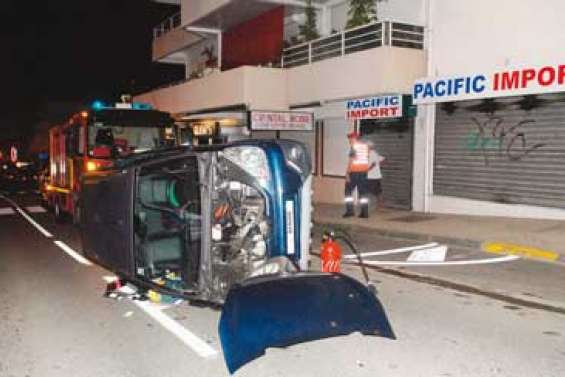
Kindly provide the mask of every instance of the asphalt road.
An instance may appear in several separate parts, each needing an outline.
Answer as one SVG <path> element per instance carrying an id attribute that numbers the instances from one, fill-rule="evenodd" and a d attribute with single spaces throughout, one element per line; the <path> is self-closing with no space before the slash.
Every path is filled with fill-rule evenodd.
<path id="1" fill-rule="evenodd" d="M 545 377 L 565 375 L 565 312 L 558 310 L 565 306 L 565 272 L 557 266 L 521 261 L 480 265 L 440 266 L 383 266 L 370 270 L 370 277 L 377 283 L 380 297 L 387 310 L 398 339 L 394 341 L 357 334 L 305 343 L 283 349 L 269 349 L 266 355 L 250 363 L 237 372 L 236 376 L 472 376 Z M 72 250 L 80 251 L 80 237 L 73 226 L 55 224 L 50 213 L 37 213 L 36 201 L 29 198 L 14 198 L 20 207 L 28 211 L 26 220 L 8 201 L 0 200 L 0 377 L 101 376 L 108 377 L 227 376 L 217 332 L 218 311 L 182 304 L 166 308 L 157 307 L 143 308 L 128 300 L 117 301 L 102 297 L 106 284 L 103 278 L 111 274 L 98 266 L 79 263 L 54 242 L 61 241 Z M 388 240 L 365 234 L 353 234 L 361 250 L 366 251 L 392 249 L 408 245 L 402 241 Z M 447 260 L 468 260 L 485 258 L 483 254 L 462 250 L 448 252 Z M 344 266 L 345 272 L 361 279 L 358 266 Z M 154 319 L 148 313 L 165 316 L 174 326 L 165 329 L 163 319 Z M 31 219 L 53 236 L 48 237 L 30 223 Z M 389 261 L 406 261 L 406 256 L 396 254 Z M 193 341 L 185 340 L 188 333 Z"/>

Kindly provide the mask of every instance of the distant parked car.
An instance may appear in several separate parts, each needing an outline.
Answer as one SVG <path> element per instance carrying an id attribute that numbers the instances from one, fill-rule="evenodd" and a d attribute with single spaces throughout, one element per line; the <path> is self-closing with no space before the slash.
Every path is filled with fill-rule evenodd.
<path id="1" fill-rule="evenodd" d="M 5 191 L 9 193 L 30 192 L 36 191 L 38 188 L 38 174 L 33 165 L 25 165 L 3 164 L 0 180 L 0 186 L 4 192 Z"/>

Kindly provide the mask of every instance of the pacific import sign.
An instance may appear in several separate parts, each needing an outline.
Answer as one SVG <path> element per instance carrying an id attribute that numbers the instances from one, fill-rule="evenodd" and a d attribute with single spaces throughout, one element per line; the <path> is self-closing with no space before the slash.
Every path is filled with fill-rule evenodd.
<path id="1" fill-rule="evenodd" d="M 306 112 L 289 112 L 267 111 L 252 111 L 250 115 L 251 119 L 251 129 L 254 130 L 289 131 L 311 131 L 313 128 L 313 114 Z"/>
<path id="2" fill-rule="evenodd" d="M 479 73 L 467 75 L 453 76 L 422 79 L 416 81 L 413 88 L 413 104 L 421 104 L 480 98 L 488 98 L 508 96 L 547 93 L 565 91 L 565 64 L 558 64 L 505 70 L 488 73 Z"/>
<path id="3" fill-rule="evenodd" d="M 349 120 L 376 119 L 402 117 L 402 94 L 396 94 L 394 95 L 386 95 L 364 98 L 347 100 L 346 105 L 346 118 Z"/>

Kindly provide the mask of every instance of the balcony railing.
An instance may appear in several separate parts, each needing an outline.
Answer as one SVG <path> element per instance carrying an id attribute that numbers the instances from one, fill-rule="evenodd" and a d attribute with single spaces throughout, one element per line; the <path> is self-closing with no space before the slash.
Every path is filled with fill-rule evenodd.
<path id="1" fill-rule="evenodd" d="M 420 26 L 388 21 L 382 21 L 347 30 L 311 41 L 284 49 L 282 54 L 281 65 L 284 69 L 307 64 L 360 51 L 388 45 L 390 46 L 419 49 L 423 49 L 424 45 L 424 28 Z"/>
<path id="2" fill-rule="evenodd" d="M 154 39 L 158 38 L 163 35 L 171 31 L 180 26 L 181 22 L 181 16 L 180 12 L 169 17 L 163 21 L 153 29 L 153 35 Z"/>

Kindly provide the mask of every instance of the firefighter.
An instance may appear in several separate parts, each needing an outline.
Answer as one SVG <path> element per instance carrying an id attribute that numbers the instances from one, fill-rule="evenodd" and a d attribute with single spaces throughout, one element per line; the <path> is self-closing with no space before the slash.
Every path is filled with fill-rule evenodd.
<path id="1" fill-rule="evenodd" d="M 358 195 L 361 209 L 359 218 L 368 218 L 369 197 L 368 196 L 368 172 L 370 167 L 369 160 L 370 145 L 366 142 L 360 139 L 358 132 L 352 132 L 347 135 L 350 144 L 350 148 L 346 175 L 345 194 L 345 199 L 346 211 L 343 217 L 349 217 L 354 216 L 354 200 L 353 193 L 356 187 Z"/>

